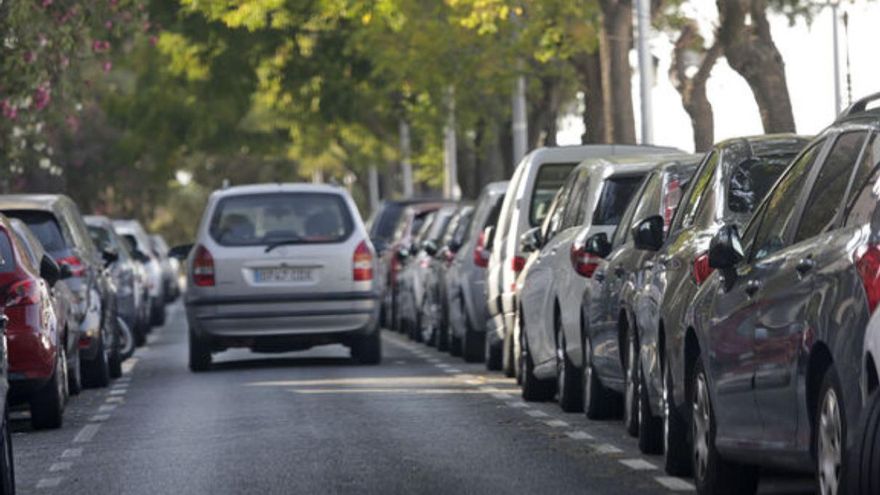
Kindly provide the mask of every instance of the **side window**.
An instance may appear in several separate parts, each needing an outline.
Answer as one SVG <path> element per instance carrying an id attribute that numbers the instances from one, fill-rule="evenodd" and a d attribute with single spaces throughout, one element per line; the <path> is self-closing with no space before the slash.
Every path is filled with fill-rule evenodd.
<path id="1" fill-rule="evenodd" d="M 834 144 L 813 185 L 810 195 L 803 212 L 794 242 L 796 243 L 819 234 L 828 228 L 834 221 L 843 205 L 843 201 L 847 186 L 866 138 L 868 132 L 859 131 L 845 133 L 839 136 Z"/>
<path id="2" fill-rule="evenodd" d="M 634 195 L 632 200 L 627 207 L 617 227 L 611 244 L 616 247 L 627 242 L 630 236 L 630 231 L 634 223 L 640 221 L 650 214 L 645 215 L 645 211 L 650 209 L 651 205 L 657 202 L 661 180 L 659 174 L 652 174 L 642 185 Z"/>
<path id="3" fill-rule="evenodd" d="M 868 223 L 877 205 L 878 197 L 878 191 L 876 185 L 880 176 L 880 139 L 875 133 L 866 147 L 851 188 L 848 201 L 849 214 L 846 223 L 848 225 L 855 225 Z"/>
<path id="4" fill-rule="evenodd" d="M 586 170 L 580 170 L 577 177 L 572 190 L 568 198 L 561 229 L 565 229 L 582 224 L 583 216 L 581 213 L 583 204 L 586 198 L 587 191 L 589 187 L 589 172 Z"/>
<path id="5" fill-rule="evenodd" d="M 548 210 L 546 218 L 545 239 L 549 239 L 562 229 L 564 217 L 569 196 L 571 195 L 575 177 L 570 177 L 559 191 Z"/>
<path id="6" fill-rule="evenodd" d="M 754 232 L 754 240 L 746 239 L 745 245 L 751 245 L 752 260 L 757 261 L 775 252 L 784 246 L 784 234 L 795 212 L 798 199 L 808 176 L 821 151 L 825 141 L 823 140 L 811 147 L 802 154 L 789 169 L 776 188 L 772 191 L 765 205 L 760 225 L 753 231 L 754 225 L 748 229 Z"/>
<path id="7" fill-rule="evenodd" d="M 680 205 L 677 217 L 681 217 L 674 223 L 680 227 L 688 227 L 692 225 L 702 200 L 707 190 L 712 182 L 719 159 L 719 154 L 713 151 L 706 159 L 692 182 L 684 202 Z"/>

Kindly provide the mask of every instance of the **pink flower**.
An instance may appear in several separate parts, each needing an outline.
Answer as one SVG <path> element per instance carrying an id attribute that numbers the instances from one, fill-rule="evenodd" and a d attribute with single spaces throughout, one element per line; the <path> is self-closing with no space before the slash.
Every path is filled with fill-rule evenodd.
<path id="1" fill-rule="evenodd" d="M 51 91 L 48 83 L 44 83 L 44 84 L 38 87 L 33 96 L 33 100 L 34 108 L 38 111 L 42 110 L 50 104 L 51 100 Z"/>
<path id="2" fill-rule="evenodd" d="M 111 29 L 113 28 L 113 21 L 111 20 L 107 20 L 104 25 L 106 29 L 110 30 Z"/>
<path id="3" fill-rule="evenodd" d="M 73 115 L 69 115 L 65 120 L 67 125 L 71 132 L 76 133 L 79 129 L 80 122 L 77 117 Z"/>
<path id="4" fill-rule="evenodd" d="M 2 110 L 2 115 L 9 120 L 15 120 L 18 114 L 18 110 L 7 98 L 0 103 L 0 110 Z"/>
<path id="5" fill-rule="evenodd" d="M 31 51 L 27 51 L 22 55 L 24 62 L 29 64 L 33 63 L 36 59 L 36 55 L 35 53 Z"/>
<path id="6" fill-rule="evenodd" d="M 53 4 L 53 0 L 42 0 L 41 4 L 43 8 L 46 8 L 52 5 Z"/>
<path id="7" fill-rule="evenodd" d="M 109 41 L 103 40 L 94 40 L 92 44 L 92 49 L 94 53 L 103 53 L 109 51 L 111 46 Z"/>
<path id="8" fill-rule="evenodd" d="M 112 70 L 112 62 L 110 61 L 105 61 L 102 66 L 103 69 L 106 74 Z"/>

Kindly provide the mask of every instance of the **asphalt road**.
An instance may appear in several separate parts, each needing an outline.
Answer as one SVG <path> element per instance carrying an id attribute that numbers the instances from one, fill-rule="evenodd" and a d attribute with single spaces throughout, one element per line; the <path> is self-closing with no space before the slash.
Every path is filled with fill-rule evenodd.
<path id="1" fill-rule="evenodd" d="M 126 374 L 109 389 L 86 391 L 70 403 L 62 430 L 32 432 L 22 412 L 12 421 L 18 493 L 112 494 L 469 493 L 587 493 L 594 494 L 685 493 L 693 491 L 690 481 L 663 475 L 659 458 L 643 456 L 618 422 L 590 422 L 581 414 L 564 414 L 553 404 L 525 404 L 513 381 L 385 332 L 383 365 L 370 367 L 351 364 L 345 347 L 327 347 L 283 355 L 259 355 L 237 350 L 215 356 L 215 370 L 195 375 L 186 368 L 185 324 L 180 305 L 171 307 L 167 326 L 154 332 L 147 347 L 126 363 Z M 763 493 L 801 493 L 811 486 L 807 479 L 770 479 L 762 484 Z"/>

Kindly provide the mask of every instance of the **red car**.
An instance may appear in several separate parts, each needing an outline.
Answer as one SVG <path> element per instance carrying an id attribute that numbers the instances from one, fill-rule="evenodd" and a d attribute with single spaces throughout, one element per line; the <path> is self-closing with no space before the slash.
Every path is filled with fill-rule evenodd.
<path id="1" fill-rule="evenodd" d="M 10 388 L 10 399 L 13 404 L 27 402 L 30 406 L 32 426 L 36 429 L 58 428 L 62 426 L 63 413 L 68 391 L 67 358 L 51 294 L 51 288 L 63 275 L 62 268 L 48 256 L 43 256 L 38 262 L 29 256 L 27 250 L 12 228 L 7 218 L 0 215 L 0 285 L 5 303 L 5 313 L 9 320 L 7 330 L 9 362 L 8 373 Z"/>

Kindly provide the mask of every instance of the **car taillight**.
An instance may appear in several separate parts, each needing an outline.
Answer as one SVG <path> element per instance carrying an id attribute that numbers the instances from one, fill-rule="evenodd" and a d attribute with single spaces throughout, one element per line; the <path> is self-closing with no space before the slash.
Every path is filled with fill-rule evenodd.
<path id="1" fill-rule="evenodd" d="M 663 219 L 664 221 L 664 233 L 668 231 L 676 209 L 681 199 L 681 191 L 680 182 L 674 179 L 669 181 L 664 201 Z"/>
<path id="2" fill-rule="evenodd" d="M 64 257 L 57 260 L 57 263 L 67 265 L 70 269 L 72 275 L 77 277 L 84 276 L 86 271 L 85 267 L 80 259 L 74 255 Z"/>
<path id="3" fill-rule="evenodd" d="M 373 279 L 373 256 L 365 240 L 360 242 L 355 250 L 353 256 L 353 281 L 369 281 Z"/>
<path id="4" fill-rule="evenodd" d="M 488 266 L 490 254 L 485 248 L 485 232 L 481 232 L 478 238 L 473 254 L 473 261 L 476 266 L 484 268 Z"/>
<path id="5" fill-rule="evenodd" d="M 37 283 L 32 280 L 24 280 L 12 284 L 8 291 L 6 305 L 7 307 L 20 306 L 26 306 L 38 304 L 39 300 L 39 288 Z"/>
<path id="6" fill-rule="evenodd" d="M 511 261 L 511 269 L 516 273 L 520 272 L 524 269 L 526 262 L 526 258 L 519 256 L 514 256 Z"/>
<path id="7" fill-rule="evenodd" d="M 214 261 L 212 256 L 208 249 L 201 245 L 196 248 L 192 271 L 193 280 L 196 286 L 205 287 L 215 286 L 215 274 Z"/>
<path id="8" fill-rule="evenodd" d="M 591 278 L 595 272 L 599 265 L 600 257 L 587 252 L 584 246 L 577 246 L 576 242 L 572 247 L 570 253 L 571 262 L 572 266 L 577 273 L 587 278 Z"/>
<path id="9" fill-rule="evenodd" d="M 692 275 L 697 285 L 701 285 L 711 274 L 714 270 L 709 263 L 709 258 L 707 252 L 695 258 L 692 269 Z"/>
<path id="10" fill-rule="evenodd" d="M 857 256 L 856 265 L 859 274 L 864 288 L 870 313 L 874 311 L 880 301 L 880 246 L 876 245 L 870 245 L 862 254 Z"/>

